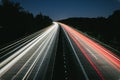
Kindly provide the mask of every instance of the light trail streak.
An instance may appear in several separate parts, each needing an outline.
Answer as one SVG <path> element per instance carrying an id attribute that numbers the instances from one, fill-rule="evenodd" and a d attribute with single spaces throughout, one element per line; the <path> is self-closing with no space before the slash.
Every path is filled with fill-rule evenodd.
<path id="1" fill-rule="evenodd" d="M 99 76 L 100 76 L 101 80 L 105 80 L 104 79 L 102 75 L 98 69 L 95 65 L 91 60 L 90 58 L 86 53 L 86 52 L 80 43 L 76 40 L 74 36 L 71 36 L 73 35 L 69 33 L 70 36 L 74 41 L 78 47 L 87 59 L 95 70 Z"/>
<path id="2" fill-rule="evenodd" d="M 90 48 L 96 53 L 94 54 L 97 54 L 103 59 L 106 61 L 113 67 L 118 71 L 120 72 L 120 58 L 112 52 L 102 46 L 98 43 L 92 40 L 85 36 L 81 33 L 74 29 L 64 24 L 60 23 L 59 23 L 67 32 L 69 35 L 73 40 L 82 52 L 86 58 L 94 68 L 98 74 L 101 78 L 102 79 L 104 79 L 101 74 L 97 67 L 96 66 L 92 61 L 88 55 L 87 54 L 85 50 L 90 51 L 91 55 L 92 53 L 92 52 L 86 48 L 82 42 L 83 42 Z M 80 41 L 76 38 L 78 38 L 82 41 Z"/>
<path id="3" fill-rule="evenodd" d="M 13 59 L 26 49 L 30 46 L 33 46 L 42 39 L 44 38 L 42 37 L 44 37 L 55 27 L 53 27 L 49 29 L 45 32 L 43 32 L 45 33 L 41 35 L 28 44 L 14 54 L 12 55 L 1 63 L 0 65 L 0 69 L 1 68 L 4 66 Z"/>
<path id="4" fill-rule="evenodd" d="M 37 44 L 44 40 L 47 35 L 54 31 L 58 28 L 58 24 L 54 22 L 53 21 L 54 25 L 50 26 L 50 28 L 46 30 L 43 34 L 40 35 L 35 39 L 19 50 L 5 60 L 0 64 L 0 70 L 1 68 L 0 73 L 0 77 L 6 73 L 13 65 L 17 63 L 17 61 L 19 61 L 24 55 L 28 54 L 28 51 L 34 48 L 36 45 Z"/>
<path id="5" fill-rule="evenodd" d="M 73 50 L 73 52 L 74 52 L 78 62 L 79 62 L 81 68 L 86 79 L 86 80 L 90 80 L 89 79 L 85 70 L 80 60 L 79 61 L 79 57 L 78 57 L 76 52 L 68 36 L 64 29 L 63 29 L 68 39 Z"/>

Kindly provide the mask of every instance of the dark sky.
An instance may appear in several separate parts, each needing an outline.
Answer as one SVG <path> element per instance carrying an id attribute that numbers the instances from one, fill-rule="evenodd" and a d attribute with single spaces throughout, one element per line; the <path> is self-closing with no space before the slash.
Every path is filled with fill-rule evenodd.
<path id="1" fill-rule="evenodd" d="M 47 15 L 54 20 L 65 19 L 63 18 L 74 17 L 94 17 L 101 16 L 108 17 L 108 15 L 111 15 L 113 11 L 118 10 L 116 9 L 120 9 L 120 0 L 14 0 L 12 1 L 16 1 L 22 4 L 20 5 L 26 9 L 24 10 L 28 10 L 28 11 L 33 13 L 35 15 L 41 12 L 42 14 Z"/>

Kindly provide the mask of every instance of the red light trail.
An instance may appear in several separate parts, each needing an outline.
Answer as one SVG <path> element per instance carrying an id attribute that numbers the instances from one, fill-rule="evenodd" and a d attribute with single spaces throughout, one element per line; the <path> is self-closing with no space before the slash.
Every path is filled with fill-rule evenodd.
<path id="1" fill-rule="evenodd" d="M 95 53 L 96 54 L 100 56 L 103 60 L 107 62 L 118 71 L 120 72 L 120 58 L 112 52 L 107 49 L 99 44 L 99 43 L 96 42 L 83 35 L 83 34 L 72 28 L 64 24 L 60 23 L 59 23 L 65 30 L 71 38 L 75 43 L 86 58 L 95 70 L 102 80 L 104 80 L 104 78 L 101 72 L 98 67 L 97 67 L 89 56 L 86 52 L 86 48 L 82 46 L 84 46 L 82 43 L 82 41 L 88 45 Z M 81 42 L 78 40 L 79 38 L 81 41 Z"/>

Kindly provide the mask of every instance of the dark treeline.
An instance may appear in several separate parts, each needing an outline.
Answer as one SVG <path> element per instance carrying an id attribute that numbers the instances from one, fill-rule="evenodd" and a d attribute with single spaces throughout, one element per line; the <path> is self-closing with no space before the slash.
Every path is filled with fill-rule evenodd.
<path id="1" fill-rule="evenodd" d="M 25 36 L 33 33 L 43 28 L 47 27 L 47 26 L 52 24 L 52 20 L 47 16 L 41 14 L 41 13 L 35 16 L 33 16 L 33 14 L 23 9 L 25 8 L 21 7 L 19 3 L 15 3 L 10 1 L 11 0 L 1 0 L 0 9 L 0 45 L 2 45 L 9 42 L 17 39 L 23 36 Z"/>
<path id="2" fill-rule="evenodd" d="M 102 17 L 92 18 L 69 18 L 64 20 L 60 20 L 60 22 L 62 22 L 71 26 L 80 30 L 81 31 L 82 31 L 103 42 L 119 50 L 120 52 L 120 10 L 115 10 L 117 11 L 114 11 L 112 15 L 111 15 L 107 18 Z"/>

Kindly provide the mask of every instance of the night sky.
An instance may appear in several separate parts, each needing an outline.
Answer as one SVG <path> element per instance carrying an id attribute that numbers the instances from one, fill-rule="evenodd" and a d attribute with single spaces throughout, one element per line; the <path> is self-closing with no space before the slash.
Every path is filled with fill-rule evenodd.
<path id="1" fill-rule="evenodd" d="M 65 18 L 74 17 L 101 17 L 99 16 L 107 17 L 112 14 L 114 10 L 120 9 L 120 0 L 12 0 L 20 3 L 21 3 L 21 6 L 26 10 L 27 10 L 35 15 L 41 12 L 43 14 L 48 16 L 54 20 L 65 19 Z"/>

